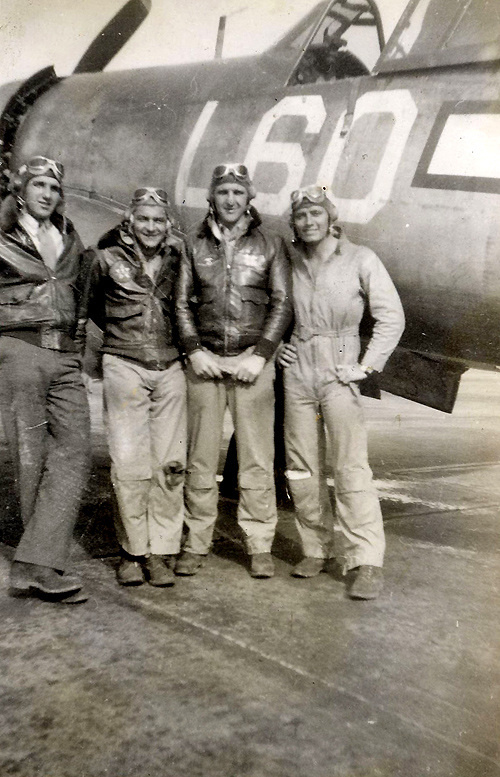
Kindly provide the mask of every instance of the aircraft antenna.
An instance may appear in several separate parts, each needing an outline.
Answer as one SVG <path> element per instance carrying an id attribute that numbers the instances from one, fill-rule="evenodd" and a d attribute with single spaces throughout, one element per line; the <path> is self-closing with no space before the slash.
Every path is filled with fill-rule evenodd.
<path id="1" fill-rule="evenodd" d="M 218 59 L 222 58 L 222 53 L 223 49 L 226 25 L 226 21 L 229 16 L 233 16 L 237 14 L 247 10 L 248 6 L 244 6 L 237 9 L 229 14 L 224 15 L 219 18 L 219 22 L 217 36 L 214 58 Z"/>

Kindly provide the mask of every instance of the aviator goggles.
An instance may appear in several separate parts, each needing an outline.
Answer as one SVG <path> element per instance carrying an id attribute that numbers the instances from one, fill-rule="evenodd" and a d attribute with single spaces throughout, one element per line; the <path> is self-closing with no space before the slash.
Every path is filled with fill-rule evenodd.
<path id="1" fill-rule="evenodd" d="M 162 188 L 148 187 L 143 187 L 136 189 L 131 200 L 132 204 L 135 205 L 146 201 L 152 199 L 158 204 L 165 207 L 171 205 L 166 191 Z"/>
<path id="2" fill-rule="evenodd" d="M 305 198 L 314 204 L 321 204 L 326 200 L 330 201 L 323 187 L 316 185 L 311 185 L 309 186 L 292 191 L 291 198 L 292 207 L 299 205 Z"/>
<path id="3" fill-rule="evenodd" d="M 215 167 L 212 176 L 213 179 L 220 179 L 228 175 L 232 175 L 240 179 L 249 181 L 250 177 L 249 172 L 245 165 L 241 164 L 227 163 L 229 164 L 222 164 Z"/>
<path id="4" fill-rule="evenodd" d="M 22 176 L 27 172 L 30 176 L 39 176 L 44 175 L 49 172 L 53 173 L 53 174 L 59 182 L 64 177 L 64 165 L 59 162 L 43 156 L 35 156 L 19 168 L 18 174 Z"/>

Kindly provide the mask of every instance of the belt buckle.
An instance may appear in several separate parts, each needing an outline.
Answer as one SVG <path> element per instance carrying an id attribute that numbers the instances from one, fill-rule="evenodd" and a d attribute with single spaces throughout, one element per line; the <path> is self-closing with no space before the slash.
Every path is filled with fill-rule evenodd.
<path id="1" fill-rule="evenodd" d="M 41 347 L 49 349 L 60 350 L 61 348 L 61 332 L 57 330 L 50 329 L 44 330 L 42 328 L 41 333 Z"/>

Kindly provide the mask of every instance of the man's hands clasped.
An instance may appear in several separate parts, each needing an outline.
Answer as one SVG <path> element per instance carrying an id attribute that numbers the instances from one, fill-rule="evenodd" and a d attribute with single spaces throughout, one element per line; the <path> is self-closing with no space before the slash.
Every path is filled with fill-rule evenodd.
<path id="1" fill-rule="evenodd" d="M 253 348 L 249 348 L 237 357 L 221 357 L 205 349 L 199 349 L 190 354 L 189 359 L 194 372 L 198 377 L 206 379 L 219 379 L 227 377 L 246 383 L 253 383 L 262 372 L 266 363 L 265 358 L 253 352 Z"/>
<path id="2" fill-rule="evenodd" d="M 208 379 L 215 379 L 223 377 L 223 373 L 219 365 L 219 360 L 217 356 L 209 351 L 204 349 L 199 349 L 190 354 L 189 359 L 192 367 L 197 377 Z"/>

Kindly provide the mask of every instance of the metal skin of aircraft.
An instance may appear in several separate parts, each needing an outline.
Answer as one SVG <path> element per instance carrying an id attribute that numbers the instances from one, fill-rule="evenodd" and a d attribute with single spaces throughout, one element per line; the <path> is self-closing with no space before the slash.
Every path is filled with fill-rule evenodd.
<path id="1" fill-rule="evenodd" d="M 470 365 L 492 368 L 500 362 L 500 10 L 495 0 L 411 0 L 386 46 L 375 0 L 337 0 L 322 2 L 274 46 L 259 56 L 117 72 L 100 72 L 149 11 L 149 0 L 130 0 L 87 51 L 72 76 L 60 79 L 50 67 L 25 82 L 0 87 L 0 139 L 3 170 L 40 151 L 65 163 L 68 210 L 86 242 L 91 242 L 116 222 L 134 187 L 144 184 L 164 187 L 170 192 L 182 224 L 187 226 L 200 218 L 206 209 L 206 189 L 214 164 L 225 161 L 245 161 L 259 193 L 254 202 L 268 224 L 288 236 L 289 191 L 316 181 L 329 188 L 349 238 L 369 246 L 380 256 L 398 287 L 408 320 L 405 334 L 381 379 L 382 388 L 451 413 L 462 372 Z M 373 34 L 383 50 L 372 72 L 350 51 L 350 34 Z"/>

